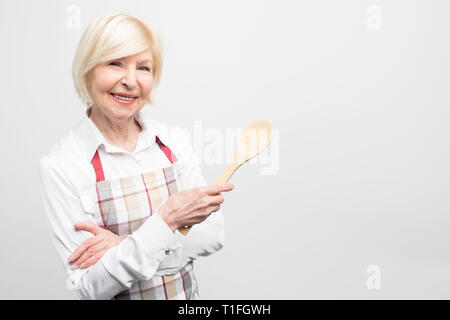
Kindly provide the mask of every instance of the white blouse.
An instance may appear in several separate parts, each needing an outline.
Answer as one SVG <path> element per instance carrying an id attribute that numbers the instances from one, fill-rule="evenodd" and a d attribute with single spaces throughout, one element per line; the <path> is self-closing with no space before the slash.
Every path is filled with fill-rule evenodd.
<path id="1" fill-rule="evenodd" d="M 152 119 L 139 112 L 134 116 L 142 127 L 135 150 L 131 153 L 108 143 L 102 134 L 86 113 L 76 126 L 60 139 L 40 161 L 40 169 L 44 206 L 52 231 L 52 238 L 69 278 L 70 283 L 81 299 L 110 299 L 120 292 L 129 289 L 135 282 L 149 279 L 156 275 L 172 274 L 177 272 L 188 262 L 202 256 L 207 256 L 221 249 L 224 241 L 224 218 L 221 210 L 214 212 L 203 222 L 193 226 L 187 236 L 183 236 L 177 231 L 173 232 L 156 211 L 138 230 L 128 236 L 117 246 L 110 249 L 97 263 L 86 269 L 71 269 L 67 259 L 83 241 L 93 236 L 89 231 L 75 230 L 73 223 L 80 221 L 90 221 L 94 223 L 94 207 L 97 200 L 96 187 L 96 176 L 90 161 L 98 147 L 106 180 L 145 173 L 169 166 L 170 162 L 155 141 L 155 134 L 159 136 L 162 142 L 170 148 L 180 162 L 183 174 L 182 189 L 190 189 L 207 184 L 203 177 L 188 134 L 185 129 Z M 170 263 L 165 263 L 162 270 L 159 263 L 169 256 Z"/>

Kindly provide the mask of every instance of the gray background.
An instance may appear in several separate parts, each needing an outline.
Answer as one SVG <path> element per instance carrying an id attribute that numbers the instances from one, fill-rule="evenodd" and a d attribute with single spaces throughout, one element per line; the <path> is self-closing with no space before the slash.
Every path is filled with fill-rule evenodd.
<path id="1" fill-rule="evenodd" d="M 91 19 L 99 13 L 112 10 L 135 14 L 153 23 L 162 34 L 165 51 L 162 80 L 157 92 L 155 106 L 147 110 L 152 116 L 193 131 L 193 122 L 201 120 L 204 128 L 244 128 L 255 119 L 267 119 L 279 133 L 279 168 L 275 175 L 262 175 L 257 164 L 244 164 L 231 179 L 236 189 L 226 195 L 222 208 L 226 215 L 226 243 L 224 249 L 209 258 L 198 260 L 196 266 L 202 298 L 306 299 L 315 298 L 361 299 L 424 298 L 450 298 L 449 214 L 450 202 L 449 166 L 450 38 L 449 1 L 333 1 L 41 1 L 0 1 L 1 75 L 0 140 L 3 152 L 1 158 L 0 299 L 77 299 L 75 293 L 66 287 L 66 277 L 50 238 L 50 231 L 40 195 L 39 158 L 80 119 L 85 109 L 76 97 L 71 77 L 72 59 L 82 33 Z M 366 284 L 369 265 L 378 265 L 381 271 L 381 289 L 371 291 Z M 226 165 L 201 163 L 205 178 L 212 184 Z M 80 29 L 69 28 L 67 8 L 76 4 L 80 9 Z M 372 4 L 378 10 L 377 21 L 373 22 Z"/>

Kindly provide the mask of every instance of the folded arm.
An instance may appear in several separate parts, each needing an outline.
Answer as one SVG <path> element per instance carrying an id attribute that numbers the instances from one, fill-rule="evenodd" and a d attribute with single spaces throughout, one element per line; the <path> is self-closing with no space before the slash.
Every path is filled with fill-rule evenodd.
<path id="1" fill-rule="evenodd" d="M 64 174 L 60 166 L 51 158 L 44 156 L 40 162 L 40 169 L 42 185 L 42 193 L 45 210 L 50 222 L 54 243 L 71 283 L 77 294 L 82 299 L 110 299 L 122 291 L 129 289 L 135 282 L 152 278 L 161 262 L 165 257 L 165 250 L 175 250 L 182 245 L 161 217 L 156 212 L 136 231 L 124 239 L 119 245 L 109 249 L 97 263 L 85 269 L 71 269 L 68 259 L 72 254 L 84 241 L 93 236 L 90 232 L 74 229 L 74 223 L 82 221 L 88 221 L 95 223 L 92 216 L 85 213 L 80 200 L 74 187 Z"/>

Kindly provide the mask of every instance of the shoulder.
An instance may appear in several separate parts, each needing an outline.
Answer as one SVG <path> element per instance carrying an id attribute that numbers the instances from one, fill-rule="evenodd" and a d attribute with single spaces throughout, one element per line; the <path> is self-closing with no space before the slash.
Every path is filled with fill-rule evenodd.
<path id="1" fill-rule="evenodd" d="M 51 175 L 56 174 L 70 181 L 77 186 L 79 181 L 79 177 L 83 176 L 84 172 L 89 169 L 89 164 L 80 147 L 80 139 L 77 133 L 78 125 L 77 125 L 70 129 L 53 144 L 40 158 L 40 167 L 41 175 Z"/>
<path id="2" fill-rule="evenodd" d="M 76 147 L 75 141 L 73 135 L 72 130 L 63 136 L 58 139 L 47 151 L 42 157 L 43 158 L 51 159 L 56 162 L 64 162 L 68 158 L 69 154 L 73 154 L 73 153 L 78 151 Z"/>
<path id="3" fill-rule="evenodd" d="M 50 159 L 57 163 L 66 162 L 75 156 L 80 156 L 80 150 L 77 142 L 76 135 L 76 127 L 72 128 L 61 137 L 52 145 L 50 147 L 43 155 L 40 159 Z"/>

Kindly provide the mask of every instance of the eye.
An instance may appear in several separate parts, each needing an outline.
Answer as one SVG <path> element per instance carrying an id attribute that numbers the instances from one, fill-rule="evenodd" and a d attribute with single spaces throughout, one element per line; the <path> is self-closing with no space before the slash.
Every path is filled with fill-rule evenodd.
<path id="1" fill-rule="evenodd" d="M 109 63 L 109 65 L 120 65 L 120 62 L 112 61 L 114 62 Z"/>
<path id="2" fill-rule="evenodd" d="M 144 69 L 142 70 L 151 71 L 151 68 L 144 66 L 139 67 Z"/>

